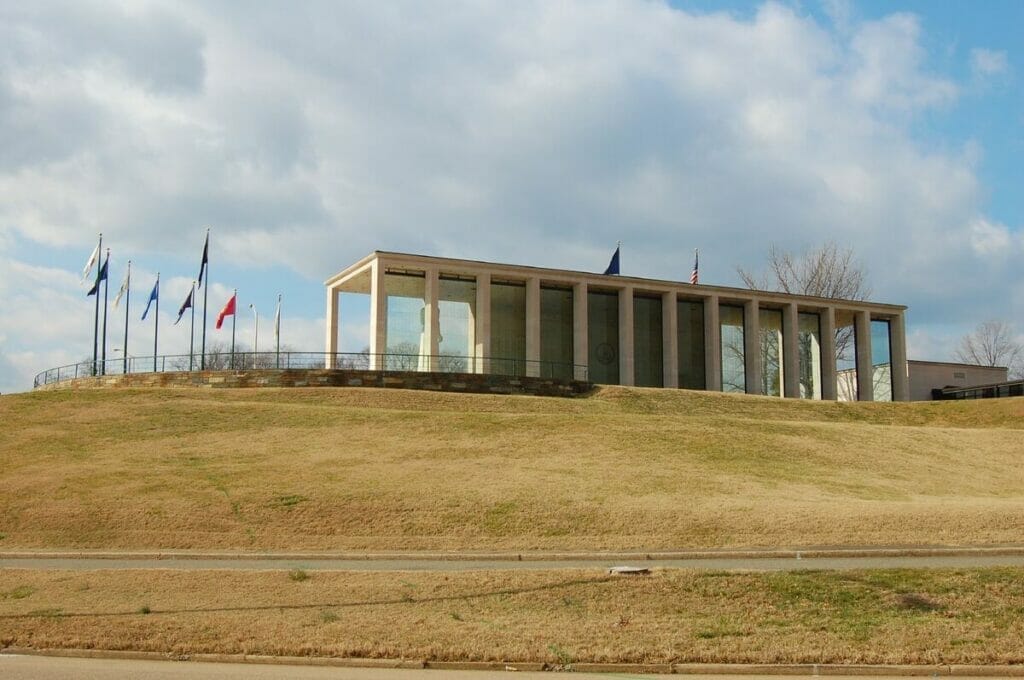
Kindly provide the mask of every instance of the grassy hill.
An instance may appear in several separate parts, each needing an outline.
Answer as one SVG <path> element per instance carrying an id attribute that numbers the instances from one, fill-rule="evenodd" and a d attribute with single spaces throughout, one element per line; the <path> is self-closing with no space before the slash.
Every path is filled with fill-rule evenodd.
<path id="1" fill-rule="evenodd" d="M 1024 494 L 1024 399 L 910 404 L 816 403 L 699 392 L 604 388 L 587 398 L 573 400 L 360 389 L 141 390 L 59 391 L 0 396 L 0 548 L 213 548 L 334 550 L 643 549 L 727 546 L 895 544 L 983 544 L 1019 542 Z"/>

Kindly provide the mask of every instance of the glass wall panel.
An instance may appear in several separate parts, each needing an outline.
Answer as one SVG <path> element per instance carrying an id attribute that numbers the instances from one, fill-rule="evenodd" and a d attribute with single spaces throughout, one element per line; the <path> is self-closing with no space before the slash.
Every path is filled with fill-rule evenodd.
<path id="1" fill-rule="evenodd" d="M 873 401 L 892 401 L 892 375 L 890 353 L 890 322 L 886 320 L 871 320 L 871 346 L 873 373 Z"/>
<path id="2" fill-rule="evenodd" d="M 386 356 L 385 367 L 389 370 L 419 370 L 422 362 L 421 356 L 429 355 L 429 349 L 424 347 L 425 274 L 385 273 L 385 280 L 387 321 L 386 328 Z"/>
<path id="3" fill-rule="evenodd" d="M 721 347 L 722 388 L 724 392 L 738 392 L 742 393 L 746 391 L 744 336 L 744 310 L 742 306 L 720 305 Z"/>
<path id="4" fill-rule="evenodd" d="M 854 318 L 854 314 L 849 311 L 837 310 L 835 315 L 836 323 L 835 339 L 836 355 L 837 397 L 838 401 L 856 401 L 858 397 L 858 387 L 856 361 L 856 336 Z"/>
<path id="5" fill-rule="evenodd" d="M 588 309 L 589 381 L 600 384 L 619 384 L 619 327 L 618 292 L 588 291 Z"/>
<path id="6" fill-rule="evenodd" d="M 759 344 L 761 371 L 761 393 L 770 396 L 782 396 L 782 389 L 784 382 L 784 369 L 782 351 L 782 314 L 781 310 L 759 309 L 760 330 L 759 337 Z"/>
<path id="7" fill-rule="evenodd" d="M 342 356 L 337 357 L 335 365 L 339 368 L 365 370 L 369 369 L 370 319 L 370 293 L 343 292 L 339 295 L 338 312 L 338 351 Z"/>
<path id="8" fill-rule="evenodd" d="M 474 372 L 474 364 L 476 301 L 476 281 L 441 276 L 439 283 L 439 349 L 438 370 L 445 372 Z"/>
<path id="9" fill-rule="evenodd" d="M 703 302 L 681 300 L 677 301 L 678 328 L 678 387 L 689 389 L 706 389 L 705 370 L 704 312 Z"/>
<path id="10" fill-rule="evenodd" d="M 798 346 L 800 397 L 806 399 L 821 399 L 821 377 L 822 373 L 820 340 L 820 316 L 816 313 L 799 313 L 799 325 Z"/>
<path id="11" fill-rule="evenodd" d="M 517 283 L 494 282 L 491 286 L 491 372 L 509 375 L 525 375 L 526 341 L 526 297 L 525 284 Z"/>
<path id="12" fill-rule="evenodd" d="M 569 289 L 542 287 L 540 292 L 541 314 L 541 377 L 551 377 L 565 379 L 572 379 L 574 358 L 573 291 Z"/>
<path id="13" fill-rule="evenodd" d="M 664 387 L 663 362 L 663 333 L 662 300 L 660 296 L 655 297 L 635 295 L 633 300 L 634 306 L 634 377 L 635 385 L 645 387 Z"/>

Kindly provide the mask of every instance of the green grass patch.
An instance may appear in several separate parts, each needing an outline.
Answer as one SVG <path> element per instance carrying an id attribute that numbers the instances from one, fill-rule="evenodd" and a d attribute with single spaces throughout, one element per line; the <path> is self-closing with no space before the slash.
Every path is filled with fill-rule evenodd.
<path id="1" fill-rule="evenodd" d="M 30 596 L 37 591 L 33 586 L 22 585 L 6 592 L 0 592 L 0 599 L 7 599 L 16 600 L 23 599 Z"/>

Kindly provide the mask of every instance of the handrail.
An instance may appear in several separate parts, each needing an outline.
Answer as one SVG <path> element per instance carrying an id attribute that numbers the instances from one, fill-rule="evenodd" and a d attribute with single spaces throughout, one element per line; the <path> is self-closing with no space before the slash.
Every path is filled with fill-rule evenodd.
<path id="1" fill-rule="evenodd" d="M 325 353 L 289 351 L 247 352 L 209 352 L 205 358 L 206 371 L 227 371 L 261 369 L 321 369 L 431 372 L 444 373 L 485 374 L 519 377 L 534 377 L 584 381 L 588 379 L 588 366 L 559 362 L 493 357 L 477 357 L 450 355 L 427 355 L 392 353 Z M 200 371 L 200 355 L 176 355 L 138 356 L 97 361 L 87 360 L 45 370 L 35 376 L 34 387 L 81 378 L 129 374 Z"/>

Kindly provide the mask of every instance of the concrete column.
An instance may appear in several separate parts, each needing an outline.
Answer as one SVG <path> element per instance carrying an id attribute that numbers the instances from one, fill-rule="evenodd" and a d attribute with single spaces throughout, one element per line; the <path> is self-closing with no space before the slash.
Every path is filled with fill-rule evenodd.
<path id="1" fill-rule="evenodd" d="M 721 354 L 721 335 L 719 304 L 719 299 L 717 295 L 711 295 L 703 300 L 704 314 L 705 366 L 706 390 L 711 391 L 722 391 Z"/>
<path id="2" fill-rule="evenodd" d="M 618 290 L 619 350 L 619 384 L 626 386 L 635 385 L 634 361 L 634 313 L 633 290 L 631 285 Z"/>
<path id="3" fill-rule="evenodd" d="M 909 376 L 906 349 L 905 324 L 904 314 L 900 313 L 890 320 L 890 344 L 891 370 L 893 385 L 893 401 L 909 401 Z"/>
<path id="4" fill-rule="evenodd" d="M 477 277 L 477 290 L 475 328 L 475 373 L 490 373 L 491 339 L 491 273 L 479 273 Z"/>
<path id="5" fill-rule="evenodd" d="M 540 279 L 535 277 L 527 280 L 525 294 L 526 320 L 525 324 L 526 332 L 525 344 L 526 376 L 538 377 L 541 375 L 540 365 L 541 353 L 541 328 Z"/>
<path id="6" fill-rule="evenodd" d="M 855 314 L 855 338 L 858 393 L 857 400 L 862 401 L 874 401 L 874 370 L 872 358 L 870 312 L 858 310 Z"/>
<path id="7" fill-rule="evenodd" d="M 667 388 L 678 388 L 678 317 L 677 294 L 673 291 L 662 294 L 663 353 L 663 385 Z"/>
<path id="8" fill-rule="evenodd" d="M 783 324 L 782 355 L 784 388 L 783 393 L 785 397 L 794 398 L 800 398 L 800 390 L 799 377 L 800 373 L 799 360 L 799 324 L 798 307 L 794 302 L 785 306 L 783 310 Z"/>
<path id="9" fill-rule="evenodd" d="M 325 324 L 326 342 L 326 347 L 325 368 L 332 369 L 336 367 L 335 356 L 338 351 L 339 305 L 339 294 L 334 288 L 328 287 L 327 290 Z"/>
<path id="10" fill-rule="evenodd" d="M 821 392 L 823 400 L 837 400 L 836 350 L 835 335 L 836 331 L 835 322 L 835 308 L 828 307 L 820 312 L 820 331 L 821 379 L 822 383 Z"/>
<path id="11" fill-rule="evenodd" d="M 371 266 L 370 307 L 370 370 L 382 370 L 386 368 L 385 358 L 383 354 L 387 353 L 387 298 L 385 280 L 385 267 L 376 259 Z"/>
<path id="12" fill-rule="evenodd" d="M 589 365 L 588 318 L 588 284 L 583 282 L 573 285 L 573 307 L 574 363 L 578 368 L 574 369 L 574 378 L 578 380 L 586 380 L 588 377 L 586 369 Z"/>
<path id="13" fill-rule="evenodd" d="M 762 375 L 759 306 L 757 300 L 750 300 L 744 303 L 744 337 L 745 383 L 747 394 L 762 394 Z"/>
<path id="14" fill-rule="evenodd" d="M 439 293 L 439 271 L 435 268 L 430 268 L 425 271 L 424 306 L 424 349 L 428 355 L 425 359 L 421 358 L 421 366 L 423 370 L 433 372 L 438 370 L 438 360 L 440 335 L 439 330 L 439 309 L 438 305 Z"/>

